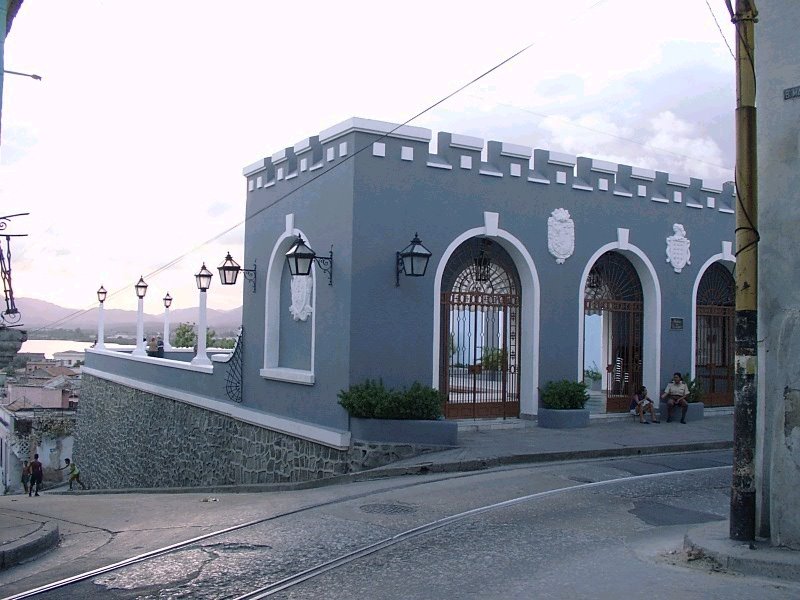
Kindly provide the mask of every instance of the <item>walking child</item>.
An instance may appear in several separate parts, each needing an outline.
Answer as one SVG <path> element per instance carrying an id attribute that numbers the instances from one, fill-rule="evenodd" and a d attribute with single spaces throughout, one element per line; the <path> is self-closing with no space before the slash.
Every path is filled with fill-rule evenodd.
<path id="1" fill-rule="evenodd" d="M 73 488 L 73 482 L 77 482 L 83 490 L 87 489 L 84 483 L 80 479 L 80 471 L 76 464 L 69 459 L 70 458 L 65 458 L 65 466 L 57 470 L 69 469 L 69 489 L 72 490 Z"/>
<path id="2" fill-rule="evenodd" d="M 27 494 L 29 490 L 29 486 L 31 478 L 31 467 L 28 460 L 23 460 L 23 466 L 21 476 L 21 481 L 23 485 L 25 494 Z"/>

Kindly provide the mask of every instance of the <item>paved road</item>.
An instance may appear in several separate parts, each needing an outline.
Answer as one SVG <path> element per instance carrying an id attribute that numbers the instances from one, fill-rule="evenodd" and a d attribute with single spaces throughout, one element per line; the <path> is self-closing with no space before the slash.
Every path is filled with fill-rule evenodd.
<path id="1" fill-rule="evenodd" d="M 487 505 L 559 489 L 563 491 L 477 514 L 355 560 L 275 595 L 284 598 L 582 598 L 793 598 L 800 597 L 800 586 L 782 585 L 711 572 L 707 568 L 688 568 L 681 553 L 669 554 L 681 546 L 683 534 L 690 525 L 727 517 L 730 469 L 717 467 L 730 464 L 730 451 L 529 466 L 464 475 L 410 477 L 301 492 L 220 497 L 218 503 L 201 503 L 192 495 L 163 497 L 168 507 L 162 514 L 151 514 L 158 497 L 149 494 L 141 503 L 150 505 L 151 517 L 172 534 L 165 536 L 157 526 L 149 529 L 158 541 L 179 537 L 169 521 L 185 523 L 183 539 L 230 523 L 266 517 L 261 523 L 202 542 L 163 557 L 91 578 L 87 581 L 40 596 L 46 598 L 232 598 L 416 527 Z M 40 582 L 120 559 L 127 546 L 130 555 L 155 547 L 144 531 L 119 537 L 109 527 L 107 545 L 72 561 L 62 553 L 60 566 L 53 568 L 52 555 L 22 569 L 41 567 Z M 586 483 L 686 469 L 704 469 L 695 473 L 622 480 L 608 485 L 587 487 Z M 184 512 L 219 516 L 210 527 L 175 512 L 176 498 L 186 501 Z M 33 587 L 36 578 L 21 577 L 2 588 L 6 595 Z M 131 505 L 130 519 L 146 520 L 145 514 Z M 78 503 L 89 498 L 65 497 Z M 307 509 L 287 515 L 288 509 Z M 229 503 L 226 511 L 215 508 Z"/>

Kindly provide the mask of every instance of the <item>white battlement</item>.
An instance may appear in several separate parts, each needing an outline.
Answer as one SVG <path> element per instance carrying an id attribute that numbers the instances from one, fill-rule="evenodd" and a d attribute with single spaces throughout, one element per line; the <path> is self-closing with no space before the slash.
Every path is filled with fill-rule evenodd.
<path id="1" fill-rule="evenodd" d="M 583 192 L 605 193 L 616 198 L 644 198 L 657 203 L 673 205 L 677 204 L 696 209 L 709 209 L 728 214 L 733 214 L 734 185 L 730 181 L 718 189 L 705 184 L 701 179 L 620 164 L 602 160 L 504 142 L 488 141 L 472 136 L 439 132 L 434 140 L 431 129 L 353 117 L 243 168 L 243 175 L 248 178 L 248 192 L 273 187 L 278 181 L 289 181 L 302 175 L 319 176 L 311 172 L 350 158 L 363 150 L 375 160 L 396 160 L 400 163 L 419 163 L 443 173 L 468 175 L 471 171 L 480 176 L 511 179 L 533 185 L 560 185 Z M 364 142 L 357 142 L 363 147 L 353 147 L 353 139 L 343 139 L 355 133 L 379 136 L 365 147 Z"/>

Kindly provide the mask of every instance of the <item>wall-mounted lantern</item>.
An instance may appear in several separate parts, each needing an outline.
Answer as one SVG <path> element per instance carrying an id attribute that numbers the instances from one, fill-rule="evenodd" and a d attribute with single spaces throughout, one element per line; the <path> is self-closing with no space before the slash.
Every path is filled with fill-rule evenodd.
<path id="1" fill-rule="evenodd" d="M 324 273 L 327 273 L 329 277 L 329 285 L 332 285 L 332 269 L 333 257 L 332 246 L 328 257 L 318 257 L 314 251 L 309 247 L 305 243 L 299 234 L 297 240 L 286 254 L 287 261 L 291 275 L 308 276 L 310 273 L 312 264 L 316 262 Z"/>
<path id="2" fill-rule="evenodd" d="M 406 248 L 396 253 L 396 287 L 399 287 L 400 277 L 401 272 L 410 277 L 421 277 L 425 275 L 429 260 L 432 254 L 422 243 L 416 232 L 414 237 Z"/>
<path id="3" fill-rule="evenodd" d="M 253 294 L 256 290 L 256 283 L 257 279 L 256 272 L 256 265 L 254 261 L 252 269 L 244 269 L 234 260 L 229 252 L 228 252 L 223 263 L 218 268 L 220 279 L 222 285 L 235 285 L 238 277 L 239 272 L 243 272 L 245 279 L 251 282 Z"/>

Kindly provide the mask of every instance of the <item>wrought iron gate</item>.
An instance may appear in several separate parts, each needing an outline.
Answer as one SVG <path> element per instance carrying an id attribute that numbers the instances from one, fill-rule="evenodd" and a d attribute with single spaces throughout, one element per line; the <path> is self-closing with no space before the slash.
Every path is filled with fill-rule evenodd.
<path id="1" fill-rule="evenodd" d="M 703 403 L 707 406 L 732 406 L 734 399 L 735 325 L 735 283 L 732 275 L 725 266 L 717 263 L 711 265 L 701 279 L 697 294 L 696 323 L 695 377 L 703 390 Z"/>
<path id="2" fill-rule="evenodd" d="M 513 264 L 507 254 L 487 240 L 469 240 L 450 258 L 443 282 L 444 290 L 441 295 L 440 389 L 445 397 L 443 409 L 446 419 L 519 417 L 519 326 L 520 304 L 519 285 Z"/>
<path id="3" fill-rule="evenodd" d="M 606 363 L 605 387 L 606 388 L 606 412 L 624 412 L 628 410 L 630 399 L 642 382 L 642 339 L 643 313 L 642 288 L 634 267 L 626 258 L 616 252 L 607 252 L 600 257 L 592 268 L 586 282 L 584 304 L 584 313 L 601 315 L 603 319 L 603 340 Z"/>

